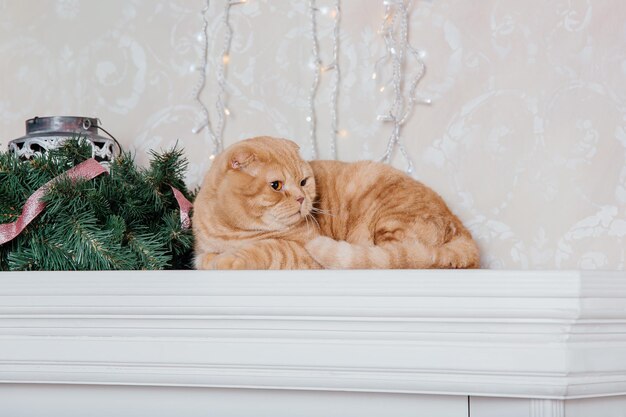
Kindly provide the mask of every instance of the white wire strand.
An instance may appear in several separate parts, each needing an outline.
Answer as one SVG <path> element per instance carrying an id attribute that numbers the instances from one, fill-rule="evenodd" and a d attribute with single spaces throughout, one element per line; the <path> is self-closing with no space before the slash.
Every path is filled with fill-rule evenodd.
<path id="1" fill-rule="evenodd" d="M 335 0 L 334 6 L 335 10 L 333 32 L 333 66 L 334 72 L 331 87 L 331 127 L 330 150 L 331 158 L 337 159 L 337 145 L 338 123 L 338 105 L 339 87 L 341 75 L 339 64 L 339 34 L 341 17 L 340 0 Z"/>
<path id="2" fill-rule="evenodd" d="M 223 151 L 223 134 L 225 126 L 225 116 L 230 115 L 230 111 L 227 106 L 227 82 L 226 78 L 227 70 L 227 66 L 230 60 L 230 50 L 233 34 L 233 30 L 230 21 L 230 12 L 233 5 L 240 4 L 242 2 L 235 2 L 228 0 L 225 3 L 225 8 L 223 16 L 222 23 L 224 30 L 224 35 L 223 44 L 217 67 L 217 71 L 218 93 L 216 103 L 217 119 L 217 130 L 216 134 L 218 139 L 219 152 Z"/>
<path id="3" fill-rule="evenodd" d="M 316 15 L 317 11 L 315 0 L 309 0 L 309 7 L 312 43 L 312 59 L 313 79 L 309 94 L 309 112 L 306 120 L 309 122 L 309 136 L 311 152 L 311 159 L 317 159 L 318 154 L 317 149 L 317 144 L 316 129 L 317 119 L 315 107 L 315 100 L 319 84 L 321 68 L 321 60 L 319 50 L 319 44 L 317 30 L 317 19 Z"/>
<path id="4" fill-rule="evenodd" d="M 193 70 L 199 70 L 200 74 L 198 81 L 195 86 L 192 94 L 200 109 L 203 119 L 192 129 L 192 133 L 196 134 L 206 128 L 211 141 L 213 142 L 214 152 L 217 145 L 217 140 L 212 125 L 211 125 L 209 112 L 207 107 L 201 99 L 201 95 L 206 85 L 206 75 L 208 60 L 208 38 L 207 34 L 208 22 L 206 14 L 210 6 L 210 0 L 206 0 L 205 6 L 202 11 L 203 27 L 200 35 L 200 39 L 202 43 L 201 56 L 201 67 L 199 68 L 194 67 Z"/>
<path id="5" fill-rule="evenodd" d="M 381 27 L 379 31 L 383 38 L 387 51 L 386 55 L 379 59 L 375 65 L 373 78 L 377 78 L 378 68 L 385 62 L 391 60 L 392 68 L 393 101 L 387 114 L 378 116 L 378 120 L 394 123 L 385 152 L 381 159 L 382 162 L 389 163 L 396 148 L 400 151 L 406 162 L 408 174 L 413 174 L 413 163 L 401 138 L 402 127 L 408 120 L 413 112 L 414 106 L 418 101 L 415 96 L 417 87 L 425 72 L 425 66 L 418 51 L 409 44 L 408 36 L 409 22 L 409 9 L 403 0 L 383 0 L 385 13 Z M 408 90 L 405 94 L 407 74 L 405 70 L 407 57 L 409 53 L 417 62 L 417 71 L 408 86 Z M 422 100 L 423 103 L 430 103 L 430 100 Z M 384 91 L 384 86 L 380 91 Z"/>
<path id="6" fill-rule="evenodd" d="M 201 108 L 203 119 L 199 125 L 193 129 L 193 133 L 198 133 L 205 128 L 208 130 L 213 146 L 212 158 L 223 150 L 223 137 L 226 121 L 226 116 L 230 115 L 231 113 L 227 105 L 228 94 L 227 67 L 230 60 L 230 52 L 233 35 L 233 29 L 230 23 L 230 14 L 232 6 L 246 3 L 245 0 L 238 1 L 226 0 L 224 13 L 222 19 L 222 25 L 224 29 L 224 36 L 220 59 L 216 66 L 216 76 L 218 87 L 218 92 L 215 105 L 217 119 L 216 130 L 213 127 L 208 109 L 201 99 L 200 96 L 206 84 L 206 78 L 208 70 L 208 39 L 207 34 L 208 22 L 206 15 L 210 5 L 210 0 L 207 0 L 205 6 L 202 11 L 203 23 L 203 30 L 201 38 L 203 42 L 203 47 L 201 57 L 200 77 L 194 91 L 194 96 Z"/>
<path id="7" fill-rule="evenodd" d="M 319 89 L 321 74 L 330 71 L 334 71 L 330 87 L 330 125 L 331 130 L 329 138 L 330 155 L 332 159 L 337 159 L 337 136 L 339 132 L 338 123 L 338 106 L 341 74 L 339 64 L 340 27 L 341 13 L 340 0 L 334 0 L 334 8 L 331 14 L 333 21 L 333 26 L 332 39 L 333 44 L 332 61 L 329 65 L 324 65 L 320 53 L 320 46 L 318 32 L 317 12 L 321 10 L 317 7 L 316 0 L 309 0 L 309 6 L 310 24 L 312 43 L 312 50 L 311 67 L 313 71 L 313 78 L 309 93 L 309 97 L 307 121 L 309 124 L 309 142 L 311 150 L 311 158 L 315 160 L 318 156 L 317 129 L 317 113 L 315 107 L 316 98 Z M 326 6 L 323 13 L 328 13 Z"/>

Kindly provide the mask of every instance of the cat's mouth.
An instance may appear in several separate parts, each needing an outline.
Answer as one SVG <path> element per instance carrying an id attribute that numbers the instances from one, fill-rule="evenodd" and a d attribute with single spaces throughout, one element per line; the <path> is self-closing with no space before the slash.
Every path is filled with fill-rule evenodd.
<path id="1" fill-rule="evenodd" d="M 301 218 L 303 218 L 303 215 L 301 215 L 300 211 L 294 213 L 287 216 L 283 216 L 281 219 L 277 218 L 275 219 L 284 225 L 284 227 L 289 227 L 293 226 L 299 222 L 300 222 Z"/>
<path id="2" fill-rule="evenodd" d="M 312 211 L 311 208 L 308 208 L 302 207 L 298 214 L 299 214 L 300 218 L 302 219 L 306 219 L 307 217 L 312 215 Z"/>
<path id="3" fill-rule="evenodd" d="M 306 218 L 306 216 L 310 214 L 310 211 L 305 209 L 306 208 L 302 207 L 299 210 L 283 218 L 281 221 L 286 227 L 290 227 L 295 225 L 299 223 Z"/>
<path id="4" fill-rule="evenodd" d="M 311 211 L 312 207 L 308 207 L 308 206 L 306 203 L 302 205 L 298 213 L 303 218 L 304 218 L 310 214 L 311 214 Z"/>
<path id="5" fill-rule="evenodd" d="M 301 209 L 296 212 L 288 217 L 288 221 L 290 225 L 294 225 L 306 219 L 306 217 L 310 215 L 311 213 L 310 209 L 308 209 L 303 206 Z"/>

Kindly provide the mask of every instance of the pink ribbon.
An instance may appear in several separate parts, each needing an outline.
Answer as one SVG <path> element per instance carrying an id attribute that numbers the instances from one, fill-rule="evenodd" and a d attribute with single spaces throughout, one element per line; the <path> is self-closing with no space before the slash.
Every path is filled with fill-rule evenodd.
<path id="1" fill-rule="evenodd" d="M 171 186 L 175 199 L 176 199 L 180 209 L 180 214 L 181 224 L 182 228 L 186 229 L 191 226 L 191 221 L 189 213 L 193 205 L 190 201 L 186 199 L 182 193 L 177 189 Z"/>
<path id="2" fill-rule="evenodd" d="M 50 186 L 56 182 L 61 177 L 66 176 L 72 179 L 85 179 L 89 180 L 107 172 L 105 168 L 92 157 L 67 171 L 60 176 L 54 178 L 35 191 L 27 200 L 17 221 L 6 224 L 0 224 L 0 245 L 5 243 L 17 237 L 26 227 L 31 222 L 42 212 L 45 207 L 45 203 L 40 200 L 45 194 Z"/>
<path id="3" fill-rule="evenodd" d="M 17 221 L 5 224 L 0 224 L 0 245 L 10 241 L 19 235 L 45 208 L 45 203 L 40 200 L 45 194 L 51 185 L 55 183 L 60 178 L 66 176 L 72 179 L 83 179 L 90 180 L 108 171 L 92 157 L 70 169 L 60 176 L 54 178 L 35 191 L 27 200 Z M 181 192 L 175 188 L 171 187 L 180 209 L 181 224 L 184 229 L 189 228 L 191 224 L 189 213 L 193 206 L 191 202 L 185 198 Z"/>

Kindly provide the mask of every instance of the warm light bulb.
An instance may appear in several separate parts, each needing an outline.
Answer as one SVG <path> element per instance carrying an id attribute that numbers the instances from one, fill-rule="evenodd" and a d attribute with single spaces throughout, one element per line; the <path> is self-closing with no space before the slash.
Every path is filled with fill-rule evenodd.
<path id="1" fill-rule="evenodd" d="M 380 87 L 379 91 L 382 92 L 384 92 L 385 88 L 385 86 L 381 86 L 383 87 Z"/>
<path id="2" fill-rule="evenodd" d="M 372 78 L 374 81 L 377 77 L 377 75 L 375 71 L 373 74 L 372 72 Z"/>
<path id="3" fill-rule="evenodd" d="M 229 109 L 228 108 L 224 108 L 224 112 L 226 116 L 230 116 L 230 114 L 231 114 Z"/>
<path id="4" fill-rule="evenodd" d="M 210 160 L 214 160 L 215 159 L 215 155 L 213 154 L 212 153 L 209 157 Z"/>
<path id="5" fill-rule="evenodd" d="M 344 137 L 344 138 L 348 136 L 348 131 L 345 129 L 341 129 L 338 133 L 338 134 L 340 137 Z"/>
<path id="6" fill-rule="evenodd" d="M 325 66 L 321 66 L 320 68 L 320 72 L 322 72 L 322 73 L 333 69 L 335 68 L 335 64 L 330 64 L 332 65 Z"/>
<path id="7" fill-rule="evenodd" d="M 224 65 L 228 64 L 230 59 L 228 54 L 224 54 L 222 60 Z"/>

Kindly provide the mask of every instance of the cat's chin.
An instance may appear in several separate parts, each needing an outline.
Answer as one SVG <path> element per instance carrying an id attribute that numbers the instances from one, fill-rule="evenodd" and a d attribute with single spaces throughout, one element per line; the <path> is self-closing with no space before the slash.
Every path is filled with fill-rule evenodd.
<path id="1" fill-rule="evenodd" d="M 310 214 L 311 213 L 304 211 L 306 212 L 298 212 L 282 220 L 281 222 L 283 226 L 282 230 L 287 230 L 303 223 L 306 221 L 306 216 Z"/>
<path id="2" fill-rule="evenodd" d="M 267 231 L 283 231 L 293 227 L 304 221 L 305 215 L 299 211 L 289 216 L 279 218 L 272 215 L 267 216 L 263 219 Z"/>
<path id="3" fill-rule="evenodd" d="M 305 216 L 301 212 L 297 212 L 287 218 L 284 223 L 285 223 L 286 227 L 292 227 L 298 224 L 303 221 L 304 221 Z"/>

